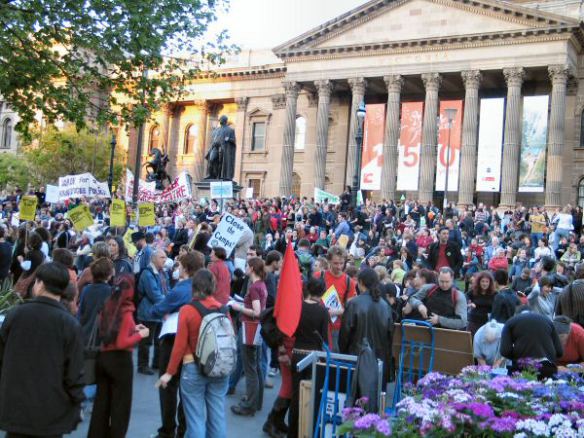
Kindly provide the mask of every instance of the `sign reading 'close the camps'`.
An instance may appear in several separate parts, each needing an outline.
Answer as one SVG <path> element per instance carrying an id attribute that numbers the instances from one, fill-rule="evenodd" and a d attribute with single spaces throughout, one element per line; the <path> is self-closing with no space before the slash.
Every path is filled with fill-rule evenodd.
<path id="1" fill-rule="evenodd" d="M 208 241 L 208 245 L 210 248 L 217 247 L 221 247 L 225 249 L 228 257 L 230 256 L 238 241 L 239 241 L 247 226 L 244 222 L 238 219 L 234 216 L 230 214 L 225 214 L 214 233 Z"/>

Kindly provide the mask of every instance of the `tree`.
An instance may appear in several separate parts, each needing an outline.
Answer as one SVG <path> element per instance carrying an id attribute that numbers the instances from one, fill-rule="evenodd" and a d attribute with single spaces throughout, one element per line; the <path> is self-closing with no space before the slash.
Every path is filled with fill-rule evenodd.
<path id="1" fill-rule="evenodd" d="M 17 186 L 25 190 L 29 182 L 29 169 L 26 162 L 20 157 L 10 153 L 0 154 L 0 189 L 5 189 L 8 185 Z"/>
<path id="2" fill-rule="evenodd" d="M 227 8 L 229 0 L 91 0 L 78 1 L 43 0 L 0 0 L 0 93 L 11 107 L 17 111 L 21 119 L 16 128 L 26 137 L 30 139 L 30 127 L 40 112 L 50 123 L 60 120 L 73 122 L 79 129 L 87 124 L 88 116 L 94 116 L 99 123 L 116 123 L 141 124 L 164 104 L 177 99 L 184 90 L 185 83 L 197 75 L 203 62 L 215 64 L 223 60 L 224 54 L 236 48 L 228 45 L 226 31 L 221 32 L 210 41 L 204 39 L 210 23 L 216 20 L 216 10 Z M 164 56 L 179 51 L 182 57 Z"/>
<path id="3" fill-rule="evenodd" d="M 109 173 L 109 163 L 111 150 L 110 137 L 102 133 L 94 132 L 84 129 L 77 131 L 73 125 L 60 129 L 50 127 L 44 131 L 36 130 L 32 132 L 32 141 L 23 146 L 23 155 L 31 170 L 32 182 L 36 185 L 52 183 L 56 184 L 60 176 L 90 172 L 100 181 L 106 181 Z M 119 182 L 123 167 L 124 156 L 118 147 L 114 159 L 114 183 Z"/>

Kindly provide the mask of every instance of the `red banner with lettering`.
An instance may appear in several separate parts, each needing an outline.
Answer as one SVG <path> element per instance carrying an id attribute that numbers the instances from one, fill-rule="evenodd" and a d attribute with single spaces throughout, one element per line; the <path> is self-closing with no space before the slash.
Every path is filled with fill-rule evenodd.
<path id="1" fill-rule="evenodd" d="M 423 107 L 425 103 L 421 102 L 403 102 L 401 106 L 401 126 L 399 143 L 398 148 L 398 161 L 397 190 L 404 191 L 414 191 L 418 189 L 418 183 L 420 163 L 420 153 L 422 133 Z"/>
<path id="2" fill-rule="evenodd" d="M 364 132 L 362 156 L 360 189 L 365 190 L 380 190 L 381 182 L 381 176 L 383 164 L 383 147 L 385 116 L 385 104 L 370 104 L 366 106 L 366 115 L 364 123 Z"/>

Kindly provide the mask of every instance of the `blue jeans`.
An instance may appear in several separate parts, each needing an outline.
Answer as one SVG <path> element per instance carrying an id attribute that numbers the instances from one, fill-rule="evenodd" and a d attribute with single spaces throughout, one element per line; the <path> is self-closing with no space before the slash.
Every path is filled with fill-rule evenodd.
<path id="1" fill-rule="evenodd" d="M 560 239 L 563 237 L 569 237 L 569 235 L 571 231 L 567 229 L 561 228 L 556 228 L 555 233 L 555 237 L 553 243 L 553 247 L 554 253 L 558 248 Z"/>
<path id="2" fill-rule="evenodd" d="M 543 238 L 543 233 L 531 233 L 531 239 L 533 247 L 533 248 L 537 248 L 538 244 L 538 241 Z"/>
<path id="3" fill-rule="evenodd" d="M 265 380 L 267 374 L 268 365 L 269 359 L 268 357 L 269 353 L 269 349 L 266 343 L 262 340 L 261 354 L 260 363 L 260 367 Z"/>
<path id="4" fill-rule="evenodd" d="M 186 438 L 226 438 L 226 430 L 225 409 L 224 405 L 228 384 L 228 377 L 216 378 L 210 378 L 203 375 L 195 363 L 190 363 L 182 366 L 180 384 L 181 396 L 187 425 Z"/>
<path id="5" fill-rule="evenodd" d="M 243 375 L 242 350 L 242 332 L 240 328 L 237 337 L 237 359 L 236 366 L 229 378 L 229 389 L 235 389 L 239 381 Z"/>

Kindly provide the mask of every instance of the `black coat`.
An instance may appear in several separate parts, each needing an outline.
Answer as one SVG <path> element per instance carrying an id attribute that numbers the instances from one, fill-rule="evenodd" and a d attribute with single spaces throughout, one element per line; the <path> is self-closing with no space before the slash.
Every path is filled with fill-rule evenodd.
<path id="1" fill-rule="evenodd" d="M 463 258 L 460 247 L 455 241 L 449 240 L 446 247 L 446 255 L 449 265 L 457 275 L 462 266 L 463 262 Z M 440 242 L 435 242 L 429 246 L 428 251 L 428 264 L 431 269 L 435 270 L 438 260 L 439 256 L 439 252 Z"/>
<path id="2" fill-rule="evenodd" d="M 59 435 L 73 432 L 80 420 L 80 407 L 83 400 L 83 345 L 80 325 L 61 303 L 45 297 L 38 297 L 16 307 L 7 316 L 0 330 L 0 429 L 18 434 L 35 435 Z"/>

